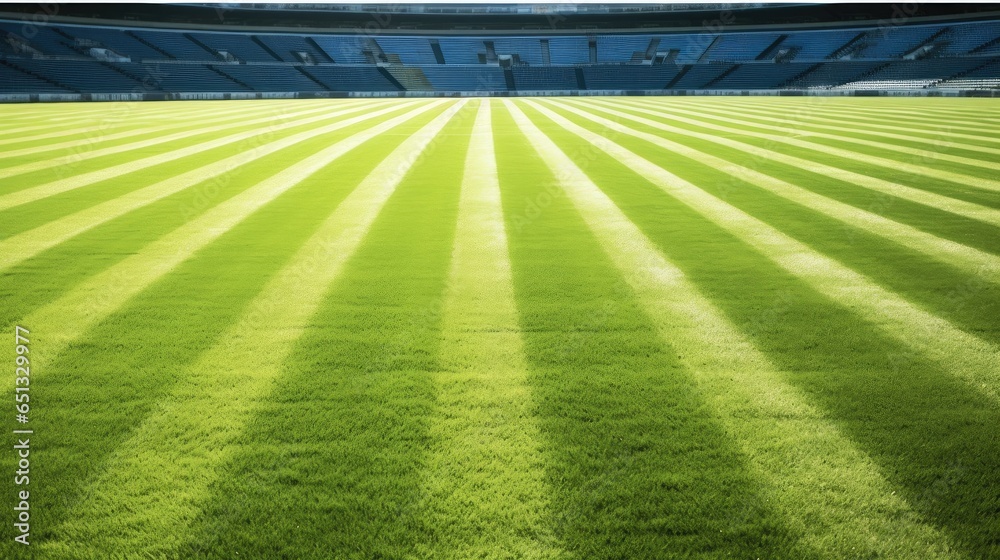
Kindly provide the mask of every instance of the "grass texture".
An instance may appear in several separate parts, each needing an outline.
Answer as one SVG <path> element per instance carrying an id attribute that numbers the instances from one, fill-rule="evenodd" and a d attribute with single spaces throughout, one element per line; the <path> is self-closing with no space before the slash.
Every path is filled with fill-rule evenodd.
<path id="1" fill-rule="evenodd" d="M 17 486 L 15 440 L 0 454 L 1 558 L 80 559 L 157 558 L 480 559 L 986 559 L 1000 555 L 1000 110 L 988 100 L 807 98 L 587 98 L 174 102 L 0 107 L 0 267 L 4 426 L 31 430 L 30 484 Z M 30 409 L 27 424 L 15 422 L 15 325 L 30 329 Z M 16 495 L 30 490 L 30 546 L 15 542 Z"/>

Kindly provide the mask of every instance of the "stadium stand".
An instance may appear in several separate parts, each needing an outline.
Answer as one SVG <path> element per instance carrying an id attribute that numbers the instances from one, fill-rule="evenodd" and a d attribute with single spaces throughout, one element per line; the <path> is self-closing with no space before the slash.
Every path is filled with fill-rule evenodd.
<path id="1" fill-rule="evenodd" d="M 664 89 L 678 73 L 681 69 L 673 65 L 658 65 L 654 66 L 640 65 L 590 65 L 583 68 L 583 72 L 587 88 L 595 90 L 614 90 L 618 89 L 633 90 L 653 90 Z"/>
<path id="2" fill-rule="evenodd" d="M 172 94 L 200 93 L 385 94 L 419 93 L 610 92 L 798 90 L 839 92 L 846 91 L 996 90 L 1000 73 L 1000 21 L 992 20 L 900 25 L 846 25 L 807 29 L 745 31 L 725 28 L 697 33 L 624 33 L 591 29 L 574 32 L 505 34 L 468 30 L 445 34 L 330 32 L 297 33 L 199 29 L 154 29 L 138 26 L 88 25 L 64 22 L 29 24 L 12 20 L 0 21 L 0 93 L 84 95 L 141 92 Z"/>
<path id="3" fill-rule="evenodd" d="M 422 70 L 436 91 L 453 92 L 465 91 L 469 92 L 498 91 L 505 89 L 504 73 L 499 67 L 479 65 L 458 67 L 459 71 L 453 71 L 453 67 L 446 67 L 442 65 L 424 66 Z"/>

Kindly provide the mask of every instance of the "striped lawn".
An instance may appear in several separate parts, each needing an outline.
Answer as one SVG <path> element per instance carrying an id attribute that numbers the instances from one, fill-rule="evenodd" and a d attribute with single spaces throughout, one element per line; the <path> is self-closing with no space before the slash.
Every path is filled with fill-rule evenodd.
<path id="1" fill-rule="evenodd" d="M 2 558 L 832 558 L 987 558 L 1000 556 L 1000 186 L 1000 111 L 978 99 L 703 98 L 543 98 L 507 100 L 336 100 L 0 105 L 10 127 L 0 132 L 0 320 L 12 339 L 15 324 L 31 331 L 31 547 L 14 544 L 12 479 L 4 496 Z M 0 471 L 14 473 L 16 456 L 0 452 Z M 13 405 L 12 366 L 2 384 Z M 0 358 L 12 365 L 15 348 L 8 342 Z"/>

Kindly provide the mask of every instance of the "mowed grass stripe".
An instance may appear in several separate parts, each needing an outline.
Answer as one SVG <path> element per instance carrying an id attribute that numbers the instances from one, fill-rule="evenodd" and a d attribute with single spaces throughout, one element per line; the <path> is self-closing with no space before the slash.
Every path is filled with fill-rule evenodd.
<path id="1" fill-rule="evenodd" d="M 544 482 L 544 459 L 540 450 L 540 434 L 536 423 L 514 295 L 494 148 L 490 100 L 481 101 L 471 135 L 465 164 L 447 293 L 444 298 L 440 358 L 443 371 L 434 375 L 438 403 L 429 431 L 432 442 L 423 480 L 426 522 L 435 535 L 428 549 L 429 556 L 436 558 L 503 557 L 533 559 L 560 557 L 559 545 L 553 534 L 549 498 L 550 490 Z"/>
<path id="2" fill-rule="evenodd" d="M 908 134 L 902 134 L 880 131 L 858 126 L 842 126 L 856 121 L 840 119 L 837 125 L 816 123 L 810 118 L 811 114 L 801 114 L 797 112 L 787 113 L 744 106 L 737 106 L 722 114 L 743 116 L 767 123 L 777 124 L 783 130 L 806 135 L 818 135 L 813 129 L 829 130 L 849 134 L 853 139 L 860 135 L 902 141 L 903 145 L 916 144 L 929 145 L 934 149 L 957 149 L 969 152 L 977 152 L 993 155 L 1000 155 L 1000 149 L 981 145 L 956 141 L 947 129 L 940 131 L 932 137 L 924 137 L 918 134 L 923 133 L 933 134 L 933 130 L 915 130 Z M 720 114 L 720 109 L 715 106 L 705 107 L 705 111 L 714 114 Z"/>
<path id="3" fill-rule="evenodd" d="M 885 107 L 878 107 L 871 105 L 863 105 L 851 109 L 852 113 L 857 113 L 885 121 L 892 121 L 907 120 L 917 122 L 927 121 L 934 122 L 946 117 L 950 122 L 965 124 L 974 129 L 985 122 L 997 122 L 997 118 L 991 118 L 989 112 L 979 112 L 975 114 L 957 109 L 938 110 L 932 107 L 934 100 L 926 99 L 917 101 L 929 101 L 930 103 L 921 103 L 919 111 Z M 949 99 L 948 102 L 955 103 L 961 100 Z M 840 108 L 841 112 L 846 109 Z"/>
<path id="4" fill-rule="evenodd" d="M 953 241 L 940 238 L 910 226 L 826 197 L 778 178 L 670 140 L 663 137 L 639 131 L 598 115 L 560 103 L 544 101 L 547 106 L 559 107 L 602 126 L 606 130 L 610 130 L 646 141 L 669 151 L 710 166 L 715 169 L 813 210 L 828 215 L 849 225 L 885 238 L 954 266 L 965 272 L 980 275 L 989 281 L 1000 282 L 1000 257 Z"/>
<path id="5" fill-rule="evenodd" d="M 84 333 L 88 328 L 120 307 L 127 301 L 247 217 L 298 183 L 358 146 L 425 112 L 440 106 L 443 101 L 425 102 L 414 110 L 357 133 L 268 177 L 145 247 L 140 252 L 89 278 L 58 299 L 25 317 L 23 322 L 41 333 L 38 338 L 45 341 L 42 351 L 35 352 L 33 363 L 35 370 L 44 371 L 46 362 L 59 354 L 65 347 Z"/>
<path id="6" fill-rule="evenodd" d="M 159 111 L 146 116 L 131 114 L 126 114 L 116 117 L 106 115 L 99 119 L 87 119 L 78 124 L 61 124 L 65 137 L 62 142 L 57 142 L 38 140 L 33 141 L 27 137 L 18 142 L 3 142 L 4 148 L 0 148 L 0 157 L 7 158 L 30 154 L 39 151 L 72 147 L 82 142 L 96 143 L 104 140 L 113 141 L 143 134 L 145 130 L 155 127 L 164 130 L 195 127 L 205 118 L 218 119 L 230 118 L 237 115 L 246 114 L 247 109 L 235 105 L 226 108 L 180 111 L 175 119 L 168 121 L 162 119 L 163 113 Z"/>
<path id="7" fill-rule="evenodd" d="M 0 325 L 10 325 L 60 297 L 90 277 L 141 251 L 145 247 L 276 172 L 362 130 L 377 121 L 368 121 L 327 134 L 317 135 L 287 148 L 251 161 L 217 176 L 88 229 L 0 273 L 0 286 L 24 286 L 17 290 L 0 289 Z M 43 215 L 35 216 L 19 213 L 24 207 L 0 214 L 0 227 L 16 225 L 4 220 L 4 215 L 17 215 L 18 232 L 88 207 L 76 197 L 63 201 L 39 201 L 38 205 L 52 206 L 52 218 L 45 220 Z M 309 130 L 310 124 L 281 133 L 253 139 L 236 146 L 224 155 L 248 152 L 270 140 L 274 140 Z M 359 152 L 351 158 L 381 159 L 389 150 L 382 152 L 378 148 L 401 136 L 395 133 L 382 141 L 363 144 L 358 147 Z M 299 196 L 298 192 L 330 173 L 329 167 L 278 199 L 280 208 Z M 173 164 L 146 183 L 185 172 L 193 168 Z M 414 130 L 432 117 L 426 113 L 402 125 L 405 130 Z M 397 111 L 383 115 L 382 120 L 397 116 L 415 107 L 399 103 Z M 342 159 L 332 164 L 333 169 L 345 168 L 353 172 L 358 168 Z M 353 184 L 358 184 L 372 167 L 368 166 L 363 174 L 354 176 Z M 210 162 L 218 158 L 208 157 L 198 162 Z M 60 206 L 65 206 L 62 214 L 54 211 Z M 251 224 L 262 219 L 255 214 Z M 184 269 L 190 269 L 190 262 L 185 262 Z M 276 206 L 268 204 L 269 212 Z"/>
<path id="8" fill-rule="evenodd" d="M 870 458 L 860 451 L 812 406 L 806 397 L 784 380 L 781 373 L 685 276 L 681 270 L 664 258 L 651 241 L 551 139 L 511 102 L 508 106 L 516 122 L 543 160 L 547 162 L 566 193 L 657 326 L 664 341 L 691 358 L 681 361 L 746 455 L 757 458 L 753 467 L 765 482 L 769 494 L 788 518 L 788 525 L 801 532 L 803 542 L 817 557 L 853 555 L 893 555 L 912 558 L 959 557 L 948 553 L 947 540 L 913 513 L 905 502 L 892 494 L 891 488 Z M 856 504 L 864 504 L 882 515 L 857 516 Z M 748 419 L 763 412 L 765 418 Z M 902 541 L 909 549 L 897 548 Z M 767 459 L 760 456 L 766 448 Z"/>
<path id="9" fill-rule="evenodd" d="M 242 118 L 230 119 L 224 125 L 206 123 L 194 129 L 132 142 L 40 160 L 29 158 L 28 162 L 0 169 L 0 179 L 56 168 L 64 168 L 67 173 L 74 172 L 73 167 L 80 165 L 88 160 L 132 152 L 139 153 L 144 149 L 181 140 L 190 140 L 194 141 L 194 137 L 209 134 L 223 135 L 230 131 L 256 125 L 272 125 L 279 122 L 288 123 L 297 118 L 300 123 L 309 122 L 306 117 L 313 116 L 318 119 L 325 118 L 322 108 L 298 111 L 278 117 L 270 114 L 264 117 L 248 118 L 251 114 L 244 113 Z M 236 139 L 214 143 L 208 142 L 194 145 L 203 145 L 205 150 L 243 139 L 242 136 L 231 134 L 224 137 Z M 170 160 L 153 160 L 152 165 Z M 179 152 L 186 154 L 193 153 L 182 148 Z M 139 163 L 139 169 L 147 166 Z M 117 157 L 109 161 L 116 162 Z M 59 176 L 65 173 L 54 173 Z M 86 172 L 77 174 L 84 175 Z"/>
<path id="10" fill-rule="evenodd" d="M 766 150 L 774 148 L 767 143 L 724 144 L 731 139 L 703 132 L 703 138 L 664 130 L 663 121 L 649 116 L 646 120 L 660 124 L 651 126 L 644 121 L 643 115 L 620 105 L 624 118 L 613 113 L 617 110 L 596 103 L 577 106 L 592 114 L 599 115 L 632 128 L 664 138 L 787 181 L 821 195 L 913 227 L 941 238 L 948 239 L 993 254 L 1000 254 L 999 226 L 951 212 L 925 201 L 921 203 L 847 181 L 823 172 L 828 170 L 804 167 L 818 162 L 800 157 L 792 161 L 784 160 L 778 151 L 778 159 L 769 159 Z M 763 191 L 762 197 L 747 197 L 745 191 L 748 186 L 739 179 L 723 176 L 706 179 L 721 198 L 727 199 L 731 196 L 744 199 L 750 206 L 768 210 L 764 200 L 773 196 Z M 985 193 L 976 200 L 964 201 L 972 209 L 983 211 L 983 199 L 988 199 L 991 194 Z M 654 150 L 647 158 L 667 166 L 669 155 Z M 851 227 L 842 227 L 843 236 L 875 238 Z M 780 213 L 772 213 L 778 224 L 785 222 L 786 217 Z M 859 181 L 870 179 L 867 175 L 855 173 L 855 178 Z M 1000 218 L 1000 208 L 985 209 Z M 647 149 L 653 146 L 640 140 L 638 145 Z M 920 196 L 927 191 L 914 188 L 913 193 Z M 895 185 L 912 184 L 908 181 L 897 181 Z M 691 178 L 691 182 L 698 184 L 701 179 Z M 954 199 L 941 197 L 946 204 Z M 840 227 L 829 222 L 826 227 Z M 690 170 L 693 166 L 686 166 L 680 170 Z M 582 124 L 581 117 L 572 117 Z M 630 138 L 625 142 L 636 142 Z"/>
<path id="11" fill-rule="evenodd" d="M 280 270 L 350 192 L 372 171 L 371 162 L 381 161 L 409 135 L 430 121 L 438 112 L 432 110 L 402 124 L 394 131 L 364 144 L 315 173 L 229 230 L 89 329 L 46 367 L 60 374 L 43 378 L 49 409 L 35 428 L 50 433 L 45 445 L 50 459 L 35 469 L 36 475 L 47 482 L 45 490 L 36 496 L 37 541 L 54 540 L 56 530 L 73 513 L 78 503 L 88 500 L 86 481 L 95 479 L 105 463 L 182 380 L 186 371 L 232 327 L 271 278 Z M 247 174 L 233 190 L 237 192 L 280 168 L 265 161 Z M 180 225 L 176 217 L 167 216 L 167 226 L 155 228 L 135 245 L 126 244 L 124 250 L 134 252 L 159 235 Z M 304 153 L 318 152 L 325 146 L 322 138 L 303 145 Z M 83 264 L 70 268 L 70 275 L 53 288 L 70 285 Z M 118 407 L 101 406 L 98 414 L 87 402 L 118 402 Z M 349 131 L 325 142 L 327 146 L 349 135 Z"/>
<path id="12" fill-rule="evenodd" d="M 658 330 L 578 212 L 557 185 L 559 180 L 519 129 L 508 111 L 501 106 L 492 114 L 515 288 L 538 423 L 542 432 L 556 533 L 571 557 L 593 559 L 685 557 L 810 557 L 798 543 L 798 536 L 788 530 L 734 442 L 685 372 L 677 354 L 664 344 Z"/>
<path id="13" fill-rule="evenodd" d="M 23 136 L 27 132 L 50 131 L 44 135 L 49 138 L 79 134 L 78 129 L 104 126 L 108 124 L 108 109 L 105 107 L 100 110 L 81 114 L 75 112 L 64 117 L 40 115 L 30 118 L 34 124 L 4 130 L 0 137 L 0 145 L 22 142 L 26 140 Z M 147 106 L 143 109 L 136 110 L 133 105 L 129 110 L 129 117 L 135 119 L 155 118 L 160 115 L 164 107 Z M 181 109 L 177 112 L 185 116 L 189 114 Z"/>
<path id="14" fill-rule="evenodd" d="M 936 168 L 877 156 L 864 151 L 850 150 L 788 136 L 757 132 L 743 128 L 715 124 L 702 118 L 690 118 L 677 114 L 682 111 L 661 104 L 660 116 L 676 121 L 710 130 L 755 138 L 778 144 L 783 144 L 835 156 L 860 163 L 913 174 L 920 176 L 931 177 L 961 185 L 992 191 L 1000 191 L 1000 181 Z"/>
<path id="15" fill-rule="evenodd" d="M 343 129 L 409 106 L 405 104 L 391 104 L 385 107 L 366 105 L 325 112 L 328 118 L 340 117 L 364 110 L 364 115 L 349 118 L 302 132 L 264 144 L 257 145 L 246 151 L 127 193 L 121 196 L 47 223 L 43 225 L 0 240 L 0 272 L 91 228 L 186 189 L 224 174 L 238 173 L 239 167 L 256 159 L 293 146 L 312 137 Z M 270 129 L 274 132 L 287 127 L 280 125 Z"/>
<path id="16" fill-rule="evenodd" d="M 664 168 L 761 221 L 806 244 L 813 250 L 835 260 L 928 312 L 948 320 L 954 326 L 992 343 L 1000 343 L 1000 333 L 995 324 L 996 306 L 991 303 L 1000 286 L 983 267 L 960 267 L 929 256 L 873 232 L 854 227 L 829 215 L 809 208 L 757 186 L 748 178 L 727 174 L 705 161 L 685 158 L 649 140 L 612 130 L 561 107 L 556 107 L 558 113 L 575 123 L 614 141 L 640 156 Z M 687 146 L 787 180 L 824 196 L 885 217 L 966 246 L 971 245 L 989 255 L 998 255 L 1000 237 L 991 238 L 996 228 L 888 197 L 871 199 L 866 192 L 791 167 L 750 158 L 739 152 L 705 142 L 669 135 L 636 123 L 635 128 L 643 132 L 683 143 Z M 650 186 L 653 191 L 643 195 L 672 206 L 683 206 L 667 198 L 661 189 Z M 644 179 L 614 178 L 609 172 L 596 177 L 630 185 L 637 180 L 647 185 Z M 729 252 L 753 252 L 738 242 Z M 762 258 L 755 266 L 775 266 L 772 262 Z M 607 192 L 613 198 L 627 186 Z M 968 305 L 973 300 L 982 300 L 986 305 Z M 640 213 L 634 217 L 640 221 L 645 215 Z M 554 129 L 559 135 L 573 135 Z M 883 206 L 887 199 L 893 206 Z"/>
<path id="17" fill-rule="evenodd" d="M 275 128 L 299 126 L 326 120 L 327 116 L 322 114 L 288 121 L 279 125 L 261 126 L 253 126 L 247 130 L 194 144 L 189 144 L 166 152 L 131 160 L 92 171 L 84 172 L 38 185 L 24 187 L 4 195 L 0 195 L 0 211 L 55 195 L 119 177 L 183 158 L 197 155 L 208 150 L 230 145 L 267 133 Z M 267 123 L 268 119 L 261 121 Z"/>
<path id="18" fill-rule="evenodd" d="M 441 298 L 445 288 L 456 220 L 464 156 L 475 111 L 461 110 L 414 164 L 343 271 L 289 357 L 270 397 L 261 400 L 245 433 L 232 444 L 231 456 L 176 558 L 209 556 L 219 549 L 244 557 L 415 558 L 428 539 L 421 510 L 420 475 L 428 446 L 427 423 L 435 401 L 431 375 L 438 370 Z M 367 159 L 369 167 L 383 158 Z"/>
<path id="19" fill-rule="evenodd" d="M 965 157 L 941 152 L 955 145 L 944 138 L 937 141 L 932 148 L 917 149 L 901 144 L 869 140 L 855 136 L 811 131 L 806 131 L 799 127 L 789 130 L 788 124 L 778 125 L 740 118 L 746 115 L 738 111 L 722 111 L 712 107 L 701 108 L 697 111 L 682 109 L 671 105 L 669 111 L 692 116 L 711 119 L 740 126 L 788 134 L 790 131 L 792 137 L 806 136 L 812 138 L 822 138 L 901 154 L 915 161 L 940 160 L 967 166 L 992 170 L 1000 170 L 1000 164 L 995 161 Z M 1000 155 L 1000 148 L 994 151 Z M 899 161 L 892 157 L 891 161 Z"/>
<path id="20" fill-rule="evenodd" d="M 853 107 L 849 109 L 831 109 L 824 107 L 811 107 L 809 111 L 797 111 L 797 118 L 813 122 L 840 124 L 850 122 L 865 126 L 875 130 L 883 130 L 899 132 L 919 136 L 934 136 L 942 134 L 975 142 L 981 145 L 986 144 L 1000 143 L 1000 137 L 986 135 L 987 131 L 983 130 L 981 124 L 973 127 L 963 127 L 951 122 L 943 122 L 937 119 L 922 119 L 918 121 L 902 118 L 889 118 L 872 116 Z"/>
<path id="21" fill-rule="evenodd" d="M 129 194 L 145 187 L 167 181 L 190 171 L 251 150 L 263 144 L 351 117 L 349 114 L 330 117 L 316 122 L 297 123 L 293 122 L 284 123 L 276 122 L 261 128 L 247 127 L 245 131 L 256 130 L 256 134 L 239 141 L 159 164 L 134 172 L 98 181 L 83 188 L 72 189 L 0 211 L 0 240 L 50 223 L 75 213 Z M 198 139 L 176 141 L 169 145 L 173 148 L 181 148 L 196 143 Z M 214 184 L 222 184 L 229 180 L 231 174 L 225 173 L 212 180 Z M 129 155 L 111 156 L 113 164 L 128 162 Z M 157 152 L 152 150 L 130 156 L 137 159 Z M 204 192 L 211 189 L 203 184 L 195 192 Z M 58 170 L 68 177 L 71 171 Z"/>
<path id="22" fill-rule="evenodd" d="M 888 99 L 870 98 L 862 100 L 835 96 L 827 98 L 821 106 L 832 109 L 855 110 L 880 116 L 888 120 L 896 119 L 901 114 L 916 116 L 938 115 L 943 116 L 949 115 L 956 118 L 994 117 L 998 115 L 988 99 L 958 98 L 923 98 L 913 97 L 905 99 Z M 723 102 L 729 105 L 747 105 L 761 107 L 772 105 L 776 107 L 796 107 L 801 105 L 794 101 L 761 98 L 756 100 L 750 99 L 729 98 Z"/>
<path id="23" fill-rule="evenodd" d="M 761 122 L 759 117 L 741 112 L 730 114 L 710 110 L 704 111 L 687 111 L 686 115 L 717 125 L 732 126 L 756 133 L 777 134 L 838 149 L 871 154 L 887 160 L 928 167 L 943 173 L 954 173 L 991 181 L 996 177 L 995 156 L 955 148 L 955 139 L 940 135 L 924 144 L 911 141 L 890 141 L 867 133 L 849 134 L 838 134 L 817 130 L 809 130 L 806 125 L 782 123 L 787 126 L 775 126 L 768 122 Z M 959 184 L 944 178 L 904 173 L 892 174 L 882 166 L 862 161 L 854 162 L 833 154 L 812 156 L 807 148 L 780 146 L 781 151 L 850 168 L 869 175 L 899 181 L 906 180 L 928 190 L 936 190 L 940 192 L 957 192 L 956 198 L 975 196 L 992 196 L 992 191 Z M 772 148 L 776 142 L 767 142 Z"/>
<path id="24" fill-rule="evenodd" d="M 143 554 L 165 554 L 177 547 L 207 500 L 218 469 L 227 459 L 224 448 L 243 431 L 256 403 L 269 393 L 285 359 L 346 263 L 360 245 L 381 210 L 418 157 L 466 102 L 459 101 L 403 142 L 358 185 L 257 296 L 237 323 L 191 367 L 182 381 L 108 463 L 98 479 L 90 482 L 94 489 L 116 487 L 116 493 L 93 492 L 94 501 L 79 503 L 79 512 L 96 512 L 67 521 L 58 532 L 64 536 L 64 542 L 43 544 L 43 548 L 92 551 L 96 555 L 109 548 Z M 132 478 L 136 469 L 144 469 L 149 475 L 137 485 Z"/>
<path id="25" fill-rule="evenodd" d="M 125 131 L 111 133 L 103 129 L 86 129 L 75 139 L 57 143 L 40 142 L 32 146 L 15 149 L 0 149 L 0 173 L 17 174 L 16 169 L 21 168 L 32 170 L 15 161 L 4 161 L 25 156 L 32 156 L 36 163 L 42 163 L 40 153 L 64 150 L 70 152 L 62 156 L 64 163 L 72 162 L 84 157 L 98 157 L 103 154 L 112 153 L 104 151 L 111 148 L 121 148 L 132 149 L 155 145 L 154 141 L 158 139 L 165 143 L 170 136 L 159 136 L 158 133 L 179 129 L 185 134 L 192 135 L 210 125 L 221 125 L 247 118 L 247 112 L 243 108 L 224 112 L 206 113 L 202 115 L 180 116 L 170 124 L 154 126 L 150 122 L 137 119 L 128 123 Z M 128 139 L 137 136 L 153 136 L 157 137 L 130 143 L 117 143 L 118 140 Z M 288 117 L 287 111 L 267 113 L 273 121 Z M 50 156 L 46 161 L 54 161 Z"/>
<path id="26" fill-rule="evenodd" d="M 748 244 L 821 293 L 847 307 L 928 358 L 940 364 L 942 368 L 993 399 L 1000 399 L 1000 367 L 1000 349 L 955 327 L 947 321 L 929 313 L 873 282 L 868 278 L 813 250 L 804 244 L 619 145 L 560 116 L 549 111 L 546 116 L 561 127 L 575 134 L 620 161 L 625 162 L 638 173 L 673 197 L 694 209 L 716 224 L 744 240 Z"/>
<path id="27" fill-rule="evenodd" d="M 869 190 L 907 200 L 919 204 L 996 226 L 1000 226 L 1000 211 L 977 204 L 952 198 L 931 192 L 818 162 L 764 148 L 751 144 L 715 135 L 697 132 L 674 126 L 616 109 L 627 108 L 623 105 L 606 105 L 602 102 L 597 101 L 589 105 L 567 100 L 568 103 L 620 117 L 660 130 L 711 142 L 738 150 L 753 156 L 798 168 L 822 175 Z M 629 110 L 654 116 L 662 116 L 658 112 L 630 106 Z"/>
<path id="28" fill-rule="evenodd" d="M 257 104 L 232 106 L 232 104 L 220 108 L 194 110 L 176 106 L 170 107 L 170 102 L 157 102 L 154 107 L 143 110 L 136 109 L 135 105 L 141 105 L 145 102 L 134 102 L 136 103 L 117 106 L 109 113 L 106 108 L 100 113 L 101 117 L 90 117 L 77 119 L 70 122 L 59 122 L 20 128 L 16 136 L 7 138 L 0 134 L 0 146 L 28 144 L 33 147 L 37 141 L 58 138 L 71 139 L 125 127 L 130 128 L 137 124 L 143 124 L 162 120 L 165 113 L 169 114 L 173 110 L 178 117 L 184 116 L 180 122 L 212 115 L 252 110 Z M 24 136 L 28 132 L 35 132 L 35 134 Z"/>
<path id="29" fill-rule="evenodd" d="M 928 175 L 900 171 L 845 153 L 833 153 L 840 148 L 830 145 L 836 141 L 820 140 L 813 143 L 822 148 L 800 146 L 794 143 L 801 142 L 797 134 L 787 134 L 788 140 L 778 140 L 782 135 L 770 135 L 776 138 L 767 139 L 745 134 L 749 130 L 704 122 L 707 126 L 702 127 L 699 123 L 703 122 L 672 114 L 659 103 L 641 104 L 626 100 L 613 106 L 600 99 L 592 108 L 604 109 L 609 107 L 638 116 L 645 115 L 659 123 L 661 127 L 672 127 L 692 135 L 701 135 L 705 138 L 714 138 L 717 143 L 735 146 L 740 143 L 777 154 L 781 159 L 794 158 L 808 164 L 834 170 L 823 174 L 834 178 L 851 177 L 846 181 L 870 188 L 877 186 L 887 192 L 896 192 L 921 197 L 925 193 L 945 200 L 933 206 L 943 209 L 948 200 L 977 205 L 995 211 L 1000 211 L 1000 202 L 996 201 L 995 192 L 987 185 L 980 187 L 932 176 L 941 174 L 933 171 Z M 948 173 L 956 167 L 968 172 L 961 175 L 992 181 L 992 175 L 988 170 L 967 167 L 942 161 L 937 171 Z M 922 157 L 912 156 L 911 161 L 923 163 Z M 718 127 L 734 129 L 731 133 L 721 132 Z M 811 170 L 801 163 L 794 167 Z"/>

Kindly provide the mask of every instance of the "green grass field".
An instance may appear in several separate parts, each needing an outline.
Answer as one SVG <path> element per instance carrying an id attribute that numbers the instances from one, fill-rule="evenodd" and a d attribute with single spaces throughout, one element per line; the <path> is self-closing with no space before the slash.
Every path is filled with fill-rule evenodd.
<path id="1" fill-rule="evenodd" d="M 171 102 L 0 106 L 0 300 L 4 449 L 0 452 L 1 558 L 342 559 L 408 558 L 741 559 L 1000 559 L 1000 105 L 976 99 L 699 97 Z M 17 420 L 16 398 L 28 399 L 24 422 Z M 14 336 L 18 325 L 29 331 L 20 351 Z"/>

